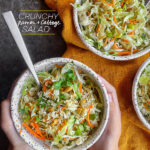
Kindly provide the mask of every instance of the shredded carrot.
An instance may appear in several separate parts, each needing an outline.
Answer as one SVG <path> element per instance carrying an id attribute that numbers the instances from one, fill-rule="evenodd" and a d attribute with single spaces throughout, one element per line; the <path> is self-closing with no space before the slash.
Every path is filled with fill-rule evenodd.
<path id="1" fill-rule="evenodd" d="M 90 15 L 90 11 L 87 12 L 88 16 Z"/>
<path id="2" fill-rule="evenodd" d="M 110 52 L 108 53 L 110 54 L 114 54 L 114 52 L 112 51 Z"/>
<path id="3" fill-rule="evenodd" d="M 105 41 L 104 46 L 106 46 L 108 41 L 108 38 L 106 38 Z"/>
<path id="4" fill-rule="evenodd" d="M 123 52 L 118 52 L 117 56 L 130 55 L 132 53 L 128 51 L 121 51 Z"/>
<path id="5" fill-rule="evenodd" d="M 129 42 L 129 41 L 125 39 L 120 39 L 123 41 L 127 43 Z"/>
<path id="6" fill-rule="evenodd" d="M 86 120 L 84 119 L 80 121 L 81 124 Z"/>
<path id="7" fill-rule="evenodd" d="M 136 20 L 136 19 L 130 19 L 129 22 L 137 21 Z"/>
<path id="8" fill-rule="evenodd" d="M 53 137 L 48 137 L 45 139 L 52 140 L 53 140 Z"/>
<path id="9" fill-rule="evenodd" d="M 107 22 L 109 19 L 107 16 L 106 18 Z"/>
<path id="10" fill-rule="evenodd" d="M 150 111 L 149 107 L 144 103 L 143 104 L 146 110 Z"/>
<path id="11" fill-rule="evenodd" d="M 46 88 L 49 84 L 51 85 L 53 83 L 52 80 L 47 80 L 45 83 Z"/>
<path id="12" fill-rule="evenodd" d="M 87 113 L 87 121 L 90 127 L 93 128 L 94 128 L 94 127 L 93 123 L 92 125 L 89 118 L 90 112 L 90 111 L 93 107 L 92 103 L 89 107 L 89 109 Z"/>
<path id="13" fill-rule="evenodd" d="M 30 107 L 30 111 L 32 111 L 34 106 L 33 105 Z"/>
<path id="14" fill-rule="evenodd" d="M 66 135 L 68 132 L 68 127 L 66 130 Z"/>
<path id="15" fill-rule="evenodd" d="M 117 20 L 115 15 L 113 18 L 116 25 L 118 25 Z"/>
<path id="16" fill-rule="evenodd" d="M 61 68 L 64 66 L 56 64 L 55 65 L 56 67 Z"/>
<path id="17" fill-rule="evenodd" d="M 37 105 L 36 110 L 39 110 L 39 106 L 38 107 Z"/>
<path id="18" fill-rule="evenodd" d="M 64 141 L 67 142 L 67 140 L 68 139 L 64 138 Z"/>
<path id="19" fill-rule="evenodd" d="M 61 128 L 61 125 L 59 125 L 56 131 L 57 134 L 58 132 Z"/>
<path id="20" fill-rule="evenodd" d="M 78 137 L 73 137 L 68 140 L 72 140 L 71 141 L 76 139 Z"/>
<path id="21" fill-rule="evenodd" d="M 100 31 L 100 27 L 101 27 L 99 23 L 96 28 L 96 33 L 99 33 Z"/>
<path id="22" fill-rule="evenodd" d="M 42 91 L 45 92 L 47 88 L 46 84 L 45 86 L 44 84 Z"/>
<path id="23" fill-rule="evenodd" d="M 54 92 L 54 88 L 53 87 L 50 91 L 49 89 L 49 94 L 48 95 L 52 96 L 53 92 Z"/>
<path id="24" fill-rule="evenodd" d="M 138 23 L 140 21 L 136 20 L 128 20 L 130 21 L 125 24 L 131 24 Z"/>
<path id="25" fill-rule="evenodd" d="M 123 52 L 118 52 L 117 56 L 130 55 L 131 55 L 131 51 L 121 51 Z M 140 50 L 137 49 L 133 50 L 133 53 L 135 53 L 139 51 Z"/>
<path id="26" fill-rule="evenodd" d="M 74 125 L 73 130 L 75 130 L 75 126 Z"/>
<path id="27" fill-rule="evenodd" d="M 66 125 L 66 121 L 64 121 L 62 125 L 59 125 L 56 131 L 56 133 L 60 130 Z"/>
<path id="28" fill-rule="evenodd" d="M 21 134 L 23 127 L 23 122 L 20 129 L 19 135 L 21 135 Z"/>
<path id="29" fill-rule="evenodd" d="M 45 83 L 46 88 L 47 87 L 49 83 L 48 79 Z"/>
<path id="30" fill-rule="evenodd" d="M 79 81 L 80 93 L 82 93 L 82 83 L 80 82 Z"/>
<path id="31" fill-rule="evenodd" d="M 20 131 L 19 134 L 20 136 L 25 122 L 29 122 L 27 121 L 23 121 L 21 125 Z"/>
<path id="32" fill-rule="evenodd" d="M 27 92 L 27 95 L 30 97 L 31 96 L 29 92 Z"/>
<path id="33" fill-rule="evenodd" d="M 60 108 L 60 105 L 57 105 L 57 108 Z"/>
<path id="34" fill-rule="evenodd" d="M 109 3 L 104 0 L 103 2 L 107 5 L 110 6 L 114 6 L 114 5 Z"/>
<path id="35" fill-rule="evenodd" d="M 36 131 L 37 134 L 44 138 L 44 137 L 41 132 L 39 128 L 38 124 L 34 123 L 34 124 Z"/>
<path id="36" fill-rule="evenodd" d="M 134 30 L 130 32 L 129 31 L 128 35 L 132 35 L 135 34 L 135 30 Z"/>
<path id="37" fill-rule="evenodd" d="M 123 7 L 124 3 L 122 1 L 121 3 L 121 7 Z"/>
<path id="38" fill-rule="evenodd" d="M 82 70 L 78 70 L 78 73 L 81 74 L 82 72 Z"/>
<path id="39" fill-rule="evenodd" d="M 113 38 L 112 37 L 111 42 L 115 40 L 115 38 Z"/>
<path id="40" fill-rule="evenodd" d="M 31 125 L 34 129 L 35 127 L 35 126 L 33 122 L 31 122 Z"/>
<path id="41" fill-rule="evenodd" d="M 140 51 L 139 49 L 135 49 L 134 48 L 133 53 L 136 53 Z"/>
<path id="42" fill-rule="evenodd" d="M 66 109 L 66 107 L 62 107 L 59 111 L 59 113 L 65 109 Z"/>
<path id="43" fill-rule="evenodd" d="M 113 45 L 115 49 L 119 49 L 119 47 L 114 43 Z"/>
<path id="44" fill-rule="evenodd" d="M 45 140 L 45 138 L 40 136 L 33 131 L 26 123 L 23 123 L 23 125 L 29 133 L 33 135 L 37 138 L 43 140 Z"/>

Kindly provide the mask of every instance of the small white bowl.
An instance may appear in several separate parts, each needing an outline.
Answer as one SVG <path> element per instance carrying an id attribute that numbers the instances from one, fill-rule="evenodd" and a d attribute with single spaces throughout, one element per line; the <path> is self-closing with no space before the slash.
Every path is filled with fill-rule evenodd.
<path id="1" fill-rule="evenodd" d="M 99 50 L 90 45 L 84 38 L 81 30 L 80 27 L 78 20 L 78 17 L 77 8 L 73 8 L 73 17 L 75 28 L 77 32 L 77 33 L 81 40 L 88 49 L 94 53 L 104 58 L 116 61 L 125 61 L 134 59 L 142 56 L 150 51 L 150 46 L 141 51 L 131 55 L 123 56 L 119 56 L 107 55 L 102 52 Z M 75 0 L 75 4 L 80 4 L 81 2 L 81 0 Z"/>
<path id="2" fill-rule="evenodd" d="M 140 110 L 137 102 L 137 88 L 139 80 L 140 77 L 145 68 L 149 63 L 150 65 L 150 58 L 148 58 L 142 65 L 139 69 L 138 72 L 137 72 L 133 82 L 132 91 L 132 99 L 134 107 L 135 110 L 137 115 L 141 121 L 145 126 L 146 127 L 149 129 L 150 129 L 150 124 L 143 115 Z"/>
<path id="3" fill-rule="evenodd" d="M 42 71 L 46 71 L 53 67 L 56 64 L 62 65 L 68 62 L 74 62 L 74 63 L 77 67 L 79 69 L 86 73 L 101 90 L 104 101 L 104 111 L 103 118 L 101 122 L 98 127 L 83 144 L 72 148 L 72 150 L 83 150 L 87 149 L 93 145 L 101 136 L 105 128 L 108 121 L 109 113 L 109 105 L 108 96 L 105 88 L 97 74 L 91 69 L 87 66 L 78 61 L 66 58 L 53 58 L 51 59 L 47 59 L 39 62 L 34 65 L 35 67 L 36 72 Z M 25 71 L 21 76 L 16 84 L 12 94 L 11 103 L 11 113 L 14 124 L 15 127 L 18 133 L 19 133 L 21 126 L 21 122 L 18 111 L 18 106 L 19 100 L 21 96 L 21 92 L 26 79 L 30 76 L 31 76 L 31 73 L 29 71 Z M 37 139 L 30 134 L 24 129 L 23 129 L 21 133 L 21 136 L 25 141 L 27 143 L 32 147 L 37 150 L 44 150 L 49 149 L 42 143 L 45 143 Z M 59 148 L 53 148 L 56 150 Z"/>

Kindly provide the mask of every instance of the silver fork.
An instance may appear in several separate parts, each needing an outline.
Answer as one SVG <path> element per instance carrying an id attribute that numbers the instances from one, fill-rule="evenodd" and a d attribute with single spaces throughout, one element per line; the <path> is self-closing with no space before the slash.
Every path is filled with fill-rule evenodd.
<path id="1" fill-rule="evenodd" d="M 29 69 L 33 75 L 38 86 L 40 87 L 40 82 L 35 71 L 34 67 L 29 54 L 23 39 L 18 27 L 15 19 L 14 16 L 11 11 L 10 11 L 3 13 L 3 16 L 13 37 L 23 57 Z"/>

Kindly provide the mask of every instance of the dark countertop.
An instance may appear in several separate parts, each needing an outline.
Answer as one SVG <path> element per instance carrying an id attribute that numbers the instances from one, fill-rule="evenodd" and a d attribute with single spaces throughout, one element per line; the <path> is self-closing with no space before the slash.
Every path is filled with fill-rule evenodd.
<path id="1" fill-rule="evenodd" d="M 12 83 L 27 67 L 10 33 L 6 25 L 4 20 L 1 15 L 0 20 L 0 72 L 0 101 L 1 101 L 5 98 L 6 98 Z M 56 28 L 52 28 L 51 32 L 56 34 L 54 35 L 23 35 L 24 40 L 27 46 L 29 52 L 34 63 L 41 60 L 46 59 L 44 58 L 58 57 L 62 56 L 66 48 L 65 42 L 63 40 L 61 36 L 62 26 L 62 22 L 61 25 Z M 49 9 L 42 0 L 10 0 L 12 1 L 6 0 L 0 0 L 0 14 L 11 9 L 17 21 L 18 21 L 18 16 L 20 12 L 19 10 L 45 10 Z M 0 128 L 0 150 L 6 150 L 8 146 L 8 141 L 4 134 Z"/>

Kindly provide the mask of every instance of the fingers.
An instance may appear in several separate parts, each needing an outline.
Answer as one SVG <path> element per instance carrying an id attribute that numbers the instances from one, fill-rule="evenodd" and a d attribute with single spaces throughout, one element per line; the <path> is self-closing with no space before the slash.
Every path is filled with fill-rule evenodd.
<path id="1" fill-rule="evenodd" d="M 116 91 L 114 87 L 107 81 L 103 78 L 104 77 L 99 76 L 102 82 L 106 88 L 108 95 L 108 96 L 110 100 L 110 111 L 108 124 L 107 129 L 107 134 L 109 135 L 113 135 L 114 137 L 118 137 L 118 141 L 121 133 L 121 114 L 119 105 Z"/>
<path id="2" fill-rule="evenodd" d="M 21 144 L 23 141 L 19 136 L 16 131 L 13 124 L 10 113 L 10 101 L 11 100 L 8 99 L 4 100 L 1 104 L 1 127 L 7 136 L 12 145 L 15 146 Z"/>
<path id="3" fill-rule="evenodd" d="M 107 81 L 101 76 L 99 74 L 99 77 L 104 85 L 105 85 L 106 88 L 108 93 L 110 93 L 115 92 L 115 88 Z"/>
<path id="4" fill-rule="evenodd" d="M 117 111 L 121 118 L 121 116 L 120 109 L 117 96 L 116 89 L 107 81 L 103 78 L 104 77 L 99 76 L 102 82 L 106 88 L 107 92 L 109 96 L 109 99 L 115 103 L 115 106 Z"/>

